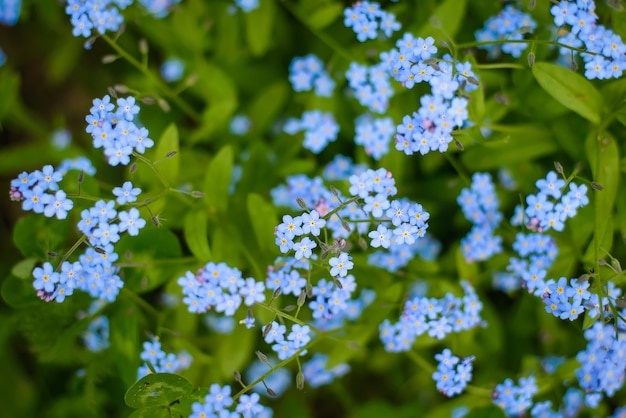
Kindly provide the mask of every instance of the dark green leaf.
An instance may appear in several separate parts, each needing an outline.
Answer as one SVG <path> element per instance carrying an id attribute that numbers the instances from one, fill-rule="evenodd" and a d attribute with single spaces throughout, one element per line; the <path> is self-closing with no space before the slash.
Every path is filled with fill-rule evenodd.
<path id="1" fill-rule="evenodd" d="M 532 72 L 540 86 L 555 99 L 563 105 L 577 113 L 588 120 L 596 124 L 600 123 L 602 113 L 604 104 L 600 94 L 593 84 L 582 76 L 564 67 L 554 64 L 543 62 L 534 64 Z"/>
<path id="2" fill-rule="evenodd" d="M 71 224 L 69 220 L 65 220 L 61 221 L 48 219 L 42 215 L 29 215 L 21 219 L 16 223 L 13 234 L 14 242 L 16 246 L 22 253 L 26 257 L 34 257 L 41 260 L 46 259 L 48 251 L 54 251 L 61 254 L 66 250 L 63 246 L 70 234 L 69 232 Z"/>
<path id="3" fill-rule="evenodd" d="M 14 276 L 9 276 L 3 280 L 1 293 L 3 300 L 11 307 L 17 308 L 29 305 L 35 303 L 41 303 L 41 301 L 36 295 L 36 291 L 33 286 L 33 279 L 30 280 L 18 278 Z"/>
<path id="4" fill-rule="evenodd" d="M 126 393 L 124 397 L 125 402 L 129 407 L 136 408 L 141 408 L 157 406 L 167 406 L 176 400 L 192 393 L 193 387 L 191 383 L 183 377 L 179 375 L 167 373 L 156 373 L 147 375 L 134 384 Z"/>
<path id="5" fill-rule="evenodd" d="M 344 8 L 343 4 L 336 3 L 332 3 L 319 8 L 307 17 L 307 21 L 310 26 L 315 29 L 321 29 L 333 23 L 338 17 L 342 15 Z"/>

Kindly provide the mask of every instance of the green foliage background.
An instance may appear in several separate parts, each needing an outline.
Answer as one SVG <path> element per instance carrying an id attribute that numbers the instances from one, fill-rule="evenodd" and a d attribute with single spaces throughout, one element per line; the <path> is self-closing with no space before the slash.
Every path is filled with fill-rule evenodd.
<path id="1" fill-rule="evenodd" d="M 366 255 L 354 254 L 358 286 L 376 289 L 378 300 L 342 338 L 322 341 L 314 350 L 329 353 L 333 362 L 349 361 L 353 372 L 329 386 L 299 391 L 294 387 L 278 400 L 265 400 L 278 417 L 380 417 L 448 416 L 454 406 L 487 407 L 490 403 L 489 391 L 500 381 L 538 371 L 540 357 L 553 354 L 571 357 L 584 346 L 582 321 L 564 322 L 545 314 L 541 300 L 521 293 L 509 295 L 491 289 L 492 272 L 504 269 L 509 257 L 503 253 L 486 263 L 468 265 L 460 254 L 458 241 L 470 228 L 454 199 L 473 172 L 509 167 L 520 187 L 519 193 L 499 194 L 502 210 L 508 217 L 521 197 L 534 191 L 534 182 L 560 161 L 567 173 L 578 167 L 581 176 L 604 186 L 556 238 L 560 251 L 550 277 L 575 277 L 592 268 L 609 275 L 609 270 L 597 263 L 608 254 L 623 261 L 626 230 L 626 186 L 622 180 L 625 164 L 626 80 L 592 82 L 567 69 L 550 64 L 556 53 L 544 43 L 534 43 L 535 65 L 528 67 L 526 54 L 517 61 L 503 56 L 500 61 L 520 68 L 476 67 L 482 87 L 472 95 L 470 119 L 476 125 L 457 137 L 465 150 L 409 157 L 393 150 L 376 165 L 354 142 L 354 118 L 366 111 L 345 93 L 345 72 L 350 62 L 375 63 L 379 52 L 392 49 L 391 39 L 357 43 L 353 32 L 342 25 L 343 3 L 331 0 L 261 0 L 261 8 L 246 15 L 229 13 L 230 1 L 183 0 L 167 18 L 158 21 L 136 6 L 125 11 L 126 27 L 122 34 L 97 40 L 91 51 L 83 49 L 83 40 L 72 37 L 69 20 L 58 2 L 25 1 L 18 25 L 0 28 L 0 43 L 9 59 L 0 72 L 0 176 L 6 186 L 18 173 L 86 154 L 98 168 L 97 180 L 87 178 L 82 187 L 93 195 L 105 194 L 130 176 L 128 170 L 108 167 L 84 130 L 84 120 L 93 99 L 105 95 L 111 86 L 126 86 L 135 96 L 154 99 L 155 105 L 142 105 L 140 118 L 158 144 L 146 156 L 155 161 L 172 150 L 179 153 L 157 165 L 167 185 L 205 192 L 201 200 L 168 193 L 151 207 L 162 219 L 162 227 L 148 226 L 139 237 L 125 237 L 116 247 L 120 256 L 130 252 L 135 267 L 124 269 L 125 286 L 116 303 L 102 309 L 111 321 L 111 349 L 101 353 L 89 353 L 78 339 L 90 320 L 75 317 L 90 304 L 87 296 L 76 294 L 61 304 L 47 304 L 37 299 L 30 279 L 33 266 L 48 259 L 50 250 L 62 254 L 76 241 L 72 220 L 58 221 L 23 213 L 18 204 L 2 199 L 0 270 L 3 299 L 0 306 L 0 369 L 4 373 L 0 401 L 7 416 L 78 417 L 128 416 L 133 410 L 124 403 L 124 394 L 135 381 L 142 342 L 157 334 L 169 351 L 188 350 L 195 360 L 183 376 L 195 387 L 232 382 L 232 370 L 244 371 L 261 345 L 258 333 L 239 328 L 230 336 L 212 334 L 182 305 L 168 309 L 159 301 L 162 291 L 180 294 L 174 279 L 210 261 L 223 261 L 260 281 L 278 253 L 272 234 L 285 210 L 273 207 L 268 191 L 293 174 L 313 175 L 338 152 L 393 173 L 400 194 L 420 202 L 431 214 L 429 233 L 443 242 L 442 256 L 434 263 L 415 258 L 401 274 L 393 275 L 366 265 Z M 445 343 L 458 355 L 475 355 L 473 386 L 485 389 L 448 400 L 436 391 L 428 368 L 411 354 L 387 354 L 378 339 L 377 327 L 384 318 L 395 320 L 410 284 L 418 278 L 428 281 L 433 296 L 459 291 L 458 279 L 468 279 L 479 290 L 488 327 L 450 336 Z M 502 2 L 494 0 L 422 0 L 383 4 L 403 25 L 403 31 L 458 43 L 471 42 L 484 21 L 501 10 Z M 301 148 L 301 139 L 278 132 L 275 123 L 314 108 L 333 112 L 341 128 L 338 140 L 317 156 Z M 294 93 L 287 79 L 291 58 L 316 53 L 339 85 L 332 99 L 321 99 L 310 93 Z M 422 89 L 404 90 L 396 82 L 388 114 L 399 124 L 403 115 L 417 110 Z M 555 375 L 541 378 L 540 398 L 559 400 L 577 365 L 572 360 Z M 160 63 L 173 55 L 185 61 L 188 86 L 167 85 L 157 77 Z M 625 37 L 626 14 L 598 2 L 600 21 Z M 131 178 L 152 197 L 161 193 L 160 181 L 146 166 L 140 166 Z M 549 1 L 538 1 L 532 14 L 541 27 L 533 37 L 550 40 Z M 254 125 L 245 138 L 229 134 L 228 123 L 235 112 L 248 115 Z M 64 126 L 73 133 L 72 147 L 62 152 L 50 146 L 51 131 Z M 412 351 L 429 360 L 444 347 L 439 341 L 421 337 Z M 233 195 L 228 194 L 234 164 L 242 165 L 242 176 Z M 461 50 L 475 63 L 488 63 L 485 54 L 471 48 Z M 73 172 L 63 181 L 66 191 L 77 187 Z M 510 247 L 516 231 L 504 231 L 504 243 Z M 478 409 L 475 416 L 499 415 L 497 410 Z M 257 321 L 266 323 L 272 314 L 258 310 Z M 149 53 L 142 56 L 139 44 L 146 41 Z M 479 128 L 491 128 L 492 134 L 487 140 Z M 106 64 L 101 61 L 111 55 L 122 57 Z M 622 275 L 612 278 L 619 286 L 624 284 Z"/>

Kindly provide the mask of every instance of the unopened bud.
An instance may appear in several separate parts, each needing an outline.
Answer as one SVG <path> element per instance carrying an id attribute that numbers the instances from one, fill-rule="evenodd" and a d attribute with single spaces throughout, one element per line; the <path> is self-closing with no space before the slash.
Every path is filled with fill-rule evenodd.
<path id="1" fill-rule="evenodd" d="M 282 290 L 281 287 L 279 287 L 275 289 L 273 293 L 272 298 L 273 299 L 277 298 L 281 293 Z"/>
<path id="2" fill-rule="evenodd" d="M 351 232 L 351 228 L 349 224 L 344 220 L 341 221 L 342 226 L 347 232 Z"/>
<path id="3" fill-rule="evenodd" d="M 578 284 L 581 284 L 585 282 L 589 281 L 590 277 L 590 275 L 588 274 L 584 274 L 579 277 L 578 276 L 577 280 L 576 280 Z"/>
<path id="4" fill-rule="evenodd" d="M 50 258 L 56 258 L 58 256 L 57 252 L 53 251 L 48 251 L 47 254 Z"/>
<path id="5" fill-rule="evenodd" d="M 599 261 L 598 259 L 598 264 L 601 266 L 606 266 L 607 264 L 605 260 L 604 259 L 600 259 Z"/>
<path id="6" fill-rule="evenodd" d="M 119 58 L 119 56 L 114 54 L 110 54 L 103 56 L 101 60 L 103 64 L 107 64 L 111 63 L 115 61 Z"/>
<path id="7" fill-rule="evenodd" d="M 591 187 L 596 190 L 601 191 L 603 190 L 603 186 L 596 182 L 591 182 Z"/>
<path id="8" fill-rule="evenodd" d="M 177 153 L 177 151 L 171 151 L 166 154 L 165 158 L 170 158 L 176 155 Z"/>
<path id="9" fill-rule="evenodd" d="M 291 312 L 295 310 L 296 308 L 296 306 L 292 305 L 288 305 L 283 308 L 283 311 L 287 312 Z"/>
<path id="10" fill-rule="evenodd" d="M 341 281 L 337 278 L 335 278 L 334 281 L 335 285 L 340 289 L 343 289 L 343 285 Z"/>
<path id="11" fill-rule="evenodd" d="M 307 205 L 305 201 L 301 198 L 300 197 L 296 199 L 297 204 L 302 208 L 302 209 L 307 210 Z"/>
<path id="12" fill-rule="evenodd" d="M 157 101 L 158 106 L 165 112 L 170 112 L 171 108 L 169 104 L 166 100 L 159 98 Z"/>
<path id="13" fill-rule="evenodd" d="M 151 222 L 156 226 L 160 226 L 160 222 L 158 218 L 158 216 L 152 216 L 151 218 Z"/>
<path id="14" fill-rule="evenodd" d="M 136 162 L 132 163 L 129 169 L 129 171 L 131 174 L 135 172 L 137 170 L 137 166 L 138 167 Z"/>
<path id="15" fill-rule="evenodd" d="M 277 395 L 270 387 L 266 387 L 266 389 L 268 396 L 273 397 L 271 398 L 276 398 L 277 396 Z"/>
<path id="16" fill-rule="evenodd" d="M 358 241 L 360 246 L 364 251 L 367 250 L 368 246 L 367 242 L 366 241 L 363 237 L 359 237 L 359 241 Z"/>
<path id="17" fill-rule="evenodd" d="M 536 4 L 536 0 L 530 0 L 528 4 L 528 9 L 532 11 L 535 8 Z"/>
<path id="18" fill-rule="evenodd" d="M 81 170 L 78 175 L 78 176 L 77 180 L 80 185 L 84 180 L 84 172 L 85 171 Z"/>
<path id="19" fill-rule="evenodd" d="M 296 385 L 298 390 L 302 390 L 304 387 L 304 376 L 302 372 L 298 372 L 297 376 L 296 377 Z"/>
<path id="20" fill-rule="evenodd" d="M 190 86 L 195 85 L 199 78 L 200 77 L 196 74 L 191 74 L 191 75 L 187 77 L 185 81 L 185 85 Z"/>
<path id="21" fill-rule="evenodd" d="M 97 253 L 102 254 L 106 254 L 106 251 L 102 248 L 98 247 L 94 247 L 94 249 Z"/>
<path id="22" fill-rule="evenodd" d="M 474 85 L 479 86 L 480 84 L 479 80 L 474 77 L 470 76 L 466 78 L 469 84 L 473 84 Z"/>
<path id="23" fill-rule="evenodd" d="M 507 106 L 510 105 L 510 101 L 508 97 L 505 94 L 501 93 L 497 93 L 494 96 L 494 100 L 495 98 L 496 102 L 503 104 Z"/>
<path id="24" fill-rule="evenodd" d="M 535 62 L 536 57 L 534 52 L 530 52 L 527 57 L 529 67 L 533 67 Z"/>
<path id="25" fill-rule="evenodd" d="M 115 90 L 120 93 L 125 94 L 129 92 L 130 90 L 127 86 L 120 84 L 116 84 L 114 87 Z"/>
<path id="26" fill-rule="evenodd" d="M 308 298 L 312 298 L 313 294 L 313 289 L 311 284 L 309 283 L 307 283 L 306 287 L 305 287 Z"/>
<path id="27" fill-rule="evenodd" d="M 112 98 L 116 98 L 118 97 L 117 93 L 112 87 L 108 87 L 107 89 L 109 93 L 109 94 Z"/>
<path id="28" fill-rule="evenodd" d="M 464 147 L 462 143 L 457 139 L 455 139 L 455 145 L 460 151 L 464 151 Z"/>
<path id="29" fill-rule="evenodd" d="M 331 192 L 335 197 L 339 198 L 339 193 L 337 189 L 332 185 L 331 184 L 330 189 Z"/>
<path id="30" fill-rule="evenodd" d="M 139 49 L 141 54 L 143 55 L 147 55 L 149 50 L 149 46 L 147 40 L 142 38 L 142 39 L 139 40 Z"/>
<path id="31" fill-rule="evenodd" d="M 619 261 L 616 259 L 612 259 L 611 262 L 611 264 L 616 271 L 617 273 L 621 273 L 622 271 L 621 265 Z"/>
<path id="32" fill-rule="evenodd" d="M 128 249 L 125 253 L 125 258 L 128 260 L 130 260 L 132 255 L 131 251 L 129 250 Z"/>
<path id="33" fill-rule="evenodd" d="M 297 302 L 298 307 L 299 307 L 303 306 L 306 301 L 306 291 L 302 291 L 298 297 Z"/>
<path id="34" fill-rule="evenodd" d="M 233 376 L 235 380 L 236 381 L 242 385 L 245 386 L 242 381 L 241 375 L 239 371 L 235 370 L 234 372 L 233 370 Z"/>
<path id="35" fill-rule="evenodd" d="M 555 169 L 559 174 L 563 174 L 564 170 L 562 165 L 558 162 L 554 162 Z"/>
<path id="36" fill-rule="evenodd" d="M 272 323 L 269 323 L 264 327 L 262 335 L 263 337 L 267 336 L 267 334 L 271 331 L 272 327 Z"/>
<path id="37" fill-rule="evenodd" d="M 192 197 L 197 198 L 201 198 L 205 196 L 205 193 L 200 191 L 192 191 L 191 194 Z"/>
<path id="38" fill-rule="evenodd" d="M 265 364 L 266 364 L 271 367 L 271 366 L 269 363 L 268 359 L 261 351 L 257 350 L 255 353 L 259 360 Z"/>
<path id="39" fill-rule="evenodd" d="M 149 105 L 152 105 L 156 103 L 156 100 L 152 97 L 147 96 L 140 99 L 142 103 Z"/>
<path id="40" fill-rule="evenodd" d="M 624 298 L 618 298 L 620 299 L 616 299 L 615 302 L 616 306 L 623 309 L 624 308 L 626 308 L 626 300 L 622 299 Z"/>

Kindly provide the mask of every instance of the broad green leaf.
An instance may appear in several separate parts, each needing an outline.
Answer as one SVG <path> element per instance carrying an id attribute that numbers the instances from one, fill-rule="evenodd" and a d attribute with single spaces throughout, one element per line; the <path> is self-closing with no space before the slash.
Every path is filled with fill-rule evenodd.
<path id="1" fill-rule="evenodd" d="M 544 62 L 540 62 L 533 65 L 532 72 L 540 86 L 555 99 L 563 105 L 577 113 L 588 120 L 596 124 L 600 123 L 602 113 L 604 104 L 601 95 L 589 81 L 582 76 L 564 67 L 554 64 Z"/>
<path id="2" fill-rule="evenodd" d="M 594 236 L 585 254 L 584 260 L 589 263 L 594 263 L 598 257 L 604 257 L 604 253 L 597 254 L 600 247 L 605 251 L 610 251 L 613 237 L 613 212 L 619 184 L 619 150 L 615 139 L 607 134 L 599 136 L 593 132 L 588 135 L 585 144 L 585 150 L 593 175 L 593 180 L 604 188 L 600 191 L 589 188 L 588 194 L 594 194 L 590 199 L 594 208 Z"/>
<path id="3" fill-rule="evenodd" d="M 16 223 L 13 234 L 14 243 L 25 257 L 34 257 L 43 260 L 47 259 L 47 255 L 48 251 L 54 251 L 62 255 L 69 248 L 65 248 L 64 245 L 70 233 L 71 222 L 67 219 L 62 221 L 48 219 L 42 215 L 34 214 L 22 218 Z"/>
<path id="4" fill-rule="evenodd" d="M 249 194 L 247 200 L 247 206 L 248 212 L 259 247 L 262 251 L 266 251 L 273 247 L 274 243 L 274 233 L 277 222 L 277 218 L 276 211 L 273 205 L 267 202 L 258 194 Z"/>
<path id="5" fill-rule="evenodd" d="M 247 329 L 244 325 L 236 324 L 235 328 L 231 334 L 220 336 L 215 355 L 215 361 L 221 371 L 224 378 L 231 378 L 235 370 L 242 372 L 245 365 L 249 360 L 252 351 L 257 337 L 257 332 L 252 329 Z"/>
<path id="6" fill-rule="evenodd" d="M 171 414 L 165 406 L 152 406 L 150 407 L 142 408 L 135 411 L 128 418 L 172 418 Z"/>
<path id="7" fill-rule="evenodd" d="M 276 15 L 276 7 L 273 0 L 262 0 L 258 8 L 250 12 L 245 14 L 246 24 L 246 37 L 249 48 L 253 55 L 259 56 L 265 54 L 271 44 L 272 37 L 275 26 L 274 23 Z"/>
<path id="8" fill-rule="evenodd" d="M 332 3 L 319 8 L 307 17 L 307 21 L 310 26 L 315 29 L 321 29 L 333 23 L 336 19 L 342 15 L 344 8 L 343 4 L 337 3 Z"/>
<path id="9" fill-rule="evenodd" d="M 125 403 L 130 407 L 135 408 L 141 408 L 157 406 L 167 406 L 176 400 L 192 393 L 193 387 L 191 383 L 183 377 L 179 375 L 167 373 L 156 373 L 147 375 L 134 384 L 125 394 L 124 399 Z"/>
<path id="10" fill-rule="evenodd" d="M 543 129 L 535 129 L 532 125 L 520 130 L 517 126 L 515 131 L 505 138 L 498 140 L 488 140 L 476 146 L 470 147 L 461 153 L 461 158 L 465 167 L 472 171 L 476 171 L 494 169 L 503 166 L 526 162 L 530 160 L 545 156 L 557 151 L 558 146 L 549 132 Z"/>
<path id="11" fill-rule="evenodd" d="M 285 82 L 277 82 L 265 88 L 259 93 L 250 107 L 248 114 L 252 123 L 252 129 L 256 132 L 261 133 L 266 132 L 270 125 L 275 121 L 282 110 L 290 93 L 290 89 Z"/>
<path id="12" fill-rule="evenodd" d="M 133 385 L 137 378 L 137 368 L 139 365 L 138 354 L 140 350 L 138 335 L 138 318 L 141 314 L 139 306 L 134 306 L 126 300 L 120 300 L 121 298 L 116 301 L 117 308 L 109 318 L 110 322 L 109 340 L 110 344 L 110 350 L 114 357 L 114 361 L 117 367 L 117 374 L 127 386 Z"/>
<path id="13" fill-rule="evenodd" d="M 454 38 L 465 16 L 466 0 L 447 0 L 440 4 L 425 26 L 418 31 L 418 36 L 424 38 L 431 36 L 436 39 L 449 40 L 449 37 Z"/>
<path id="14" fill-rule="evenodd" d="M 13 275 L 20 279 L 32 279 L 32 273 L 35 266 L 38 260 L 34 258 L 27 258 L 16 263 L 13 267 L 11 271 Z"/>
<path id="15" fill-rule="evenodd" d="M 582 329 L 584 330 L 590 327 L 599 319 L 600 319 L 600 314 L 596 315 L 596 317 L 592 318 L 591 318 L 589 314 L 589 310 L 586 310 L 584 316 Z"/>
<path id="16" fill-rule="evenodd" d="M 223 213 L 227 210 L 228 196 L 228 191 L 231 179 L 234 161 L 233 150 L 231 146 L 224 146 L 217 154 L 210 163 L 206 172 L 203 185 L 203 190 L 205 194 L 204 199 L 212 213 L 217 212 Z"/>
<path id="17" fill-rule="evenodd" d="M 178 155 L 179 151 L 179 140 L 178 131 L 176 125 L 172 122 L 163 133 L 157 143 L 156 150 L 154 154 L 155 161 L 159 161 L 156 167 L 170 185 L 175 185 L 178 180 L 180 165 L 180 156 Z M 175 153 L 172 157 L 166 158 L 167 155 L 171 155 Z"/>
<path id="18" fill-rule="evenodd" d="M 207 228 L 208 220 L 208 214 L 206 209 L 202 208 L 191 211 L 185 216 L 184 225 L 184 234 L 187 245 L 196 258 L 201 261 L 208 261 L 212 259 L 208 238 Z"/>
<path id="19" fill-rule="evenodd" d="M 18 278 L 12 275 L 10 275 L 3 280 L 1 292 L 3 300 L 10 306 L 14 308 L 22 307 L 36 303 L 41 303 L 41 301 L 36 295 L 36 291 L 33 286 L 33 280 Z"/>
<path id="20" fill-rule="evenodd" d="M 177 236 L 167 228 L 163 227 L 158 228 L 147 225 L 138 236 L 123 235 L 115 248 L 120 257 L 119 263 L 130 263 L 131 267 L 123 270 L 125 286 L 136 292 L 144 292 L 155 288 L 167 281 L 172 279 L 172 277 L 181 267 L 181 263 L 167 263 L 168 260 L 174 260 L 182 256 L 182 250 Z"/>

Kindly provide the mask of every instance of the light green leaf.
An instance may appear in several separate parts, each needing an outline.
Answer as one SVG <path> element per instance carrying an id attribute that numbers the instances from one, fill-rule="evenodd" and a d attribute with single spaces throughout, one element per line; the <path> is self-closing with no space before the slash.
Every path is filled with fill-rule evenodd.
<path id="1" fill-rule="evenodd" d="M 247 198 L 247 206 L 248 212 L 259 247 L 263 251 L 269 250 L 274 244 L 274 232 L 277 222 L 277 218 L 276 211 L 273 205 L 267 202 L 258 194 L 250 194 Z"/>
<path id="2" fill-rule="evenodd" d="M 159 406 L 167 406 L 176 400 L 192 393 L 193 387 L 191 383 L 183 377 L 175 374 L 165 373 L 156 373 L 147 375 L 134 384 L 126 393 L 124 398 L 125 402 L 129 407 L 136 408 L 141 408 Z"/>
<path id="3" fill-rule="evenodd" d="M 128 418 L 172 418 L 172 416 L 168 410 L 165 406 L 153 406 L 139 409 L 133 412 Z"/>
<path id="4" fill-rule="evenodd" d="M 600 123 L 602 113 L 604 104 L 600 94 L 593 84 L 582 76 L 564 67 L 554 64 L 543 62 L 539 62 L 534 65 L 532 69 L 532 73 L 542 88 L 556 100 L 566 107 L 572 110 L 588 120 L 596 124 Z"/>
<path id="5" fill-rule="evenodd" d="M 246 37 L 249 48 L 253 55 L 259 56 L 264 54 L 271 44 L 274 27 L 274 23 L 276 12 L 276 8 L 273 0 L 262 0 L 258 8 L 250 12 L 245 15 L 246 21 Z"/>
<path id="6" fill-rule="evenodd" d="M 224 378 L 231 378 L 235 370 L 240 371 L 249 360 L 250 354 L 252 352 L 257 333 L 251 329 L 247 329 L 244 325 L 236 324 L 235 328 L 231 334 L 219 337 L 219 343 L 215 355 L 215 361 L 221 371 Z"/>
<path id="7" fill-rule="evenodd" d="M 205 194 L 204 199 L 208 206 L 211 212 L 218 212 L 223 213 L 227 210 L 228 192 L 232 174 L 234 159 L 233 150 L 231 146 L 224 146 L 217 154 L 209 164 L 204 180 L 203 189 Z"/>
<path id="8" fill-rule="evenodd" d="M 32 279 L 32 273 L 35 266 L 38 260 L 34 258 L 29 258 L 22 260 L 15 264 L 10 272 L 19 279 Z"/>
<path id="9" fill-rule="evenodd" d="M 261 133 L 266 131 L 270 125 L 275 121 L 285 105 L 287 99 L 290 92 L 290 89 L 286 83 L 282 82 L 278 82 L 267 87 L 259 93 L 251 105 L 248 114 L 252 123 L 252 129 L 256 132 Z"/>
<path id="10" fill-rule="evenodd" d="M 199 260 L 204 261 L 208 261 L 212 259 L 207 232 L 208 214 L 206 209 L 197 209 L 190 212 L 185 216 L 184 225 L 184 236 L 187 244 L 193 255 Z"/>
<path id="11" fill-rule="evenodd" d="M 171 123 L 163 133 L 158 141 L 154 157 L 156 161 L 159 161 L 156 167 L 158 170 L 169 183 L 170 185 L 174 185 L 178 180 L 180 165 L 180 158 L 178 154 L 179 152 L 179 140 L 178 131 L 176 125 Z M 165 159 L 166 155 L 172 155 L 170 154 L 175 153 L 172 157 Z"/>
<path id="12" fill-rule="evenodd" d="M 56 220 L 50 220 L 41 215 L 29 215 L 17 221 L 12 235 L 16 246 L 22 253 L 26 257 L 34 257 L 42 260 L 47 258 L 47 251 L 53 251 L 61 254 L 68 248 L 64 248 L 65 242 L 70 234 L 71 223 L 68 219 L 60 221 Z"/>
<path id="13" fill-rule="evenodd" d="M 332 3 L 320 8 L 319 8 L 307 17 L 307 21 L 309 25 L 314 29 L 322 29 L 328 26 L 334 22 L 338 17 L 342 15 L 344 8 L 343 4 L 336 3 Z"/>
<path id="14" fill-rule="evenodd" d="M 431 17 L 429 22 L 418 31 L 418 36 L 424 38 L 431 36 L 436 39 L 448 40 L 450 37 L 454 38 L 465 16 L 466 0 L 447 0 L 442 2 Z"/>
<path id="15" fill-rule="evenodd" d="M 141 314 L 138 306 L 133 306 L 127 299 L 123 301 L 119 299 L 116 302 L 118 308 L 110 316 L 110 348 L 117 370 L 118 375 L 126 385 L 131 385 L 137 380 L 137 368 L 139 365 L 138 354 L 140 350 L 138 336 L 138 318 Z"/>

